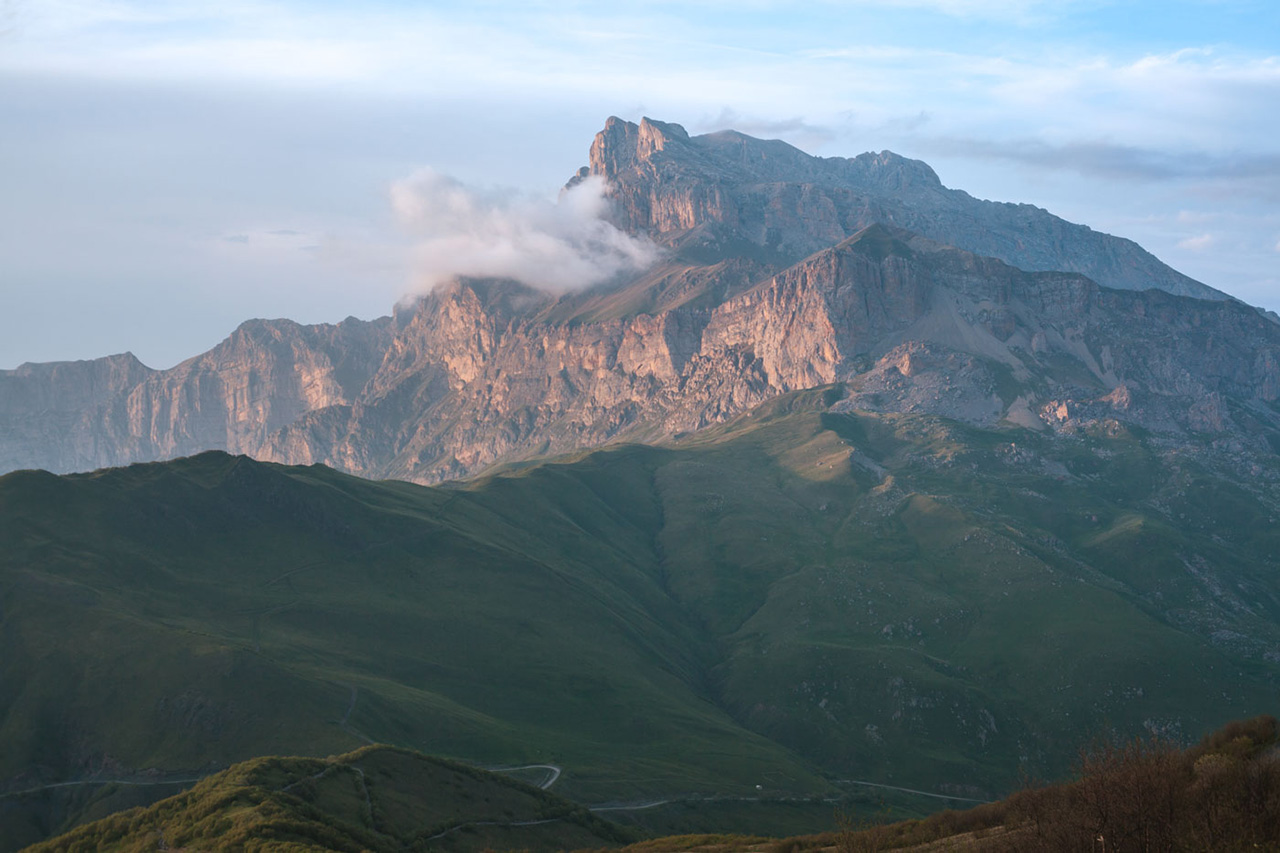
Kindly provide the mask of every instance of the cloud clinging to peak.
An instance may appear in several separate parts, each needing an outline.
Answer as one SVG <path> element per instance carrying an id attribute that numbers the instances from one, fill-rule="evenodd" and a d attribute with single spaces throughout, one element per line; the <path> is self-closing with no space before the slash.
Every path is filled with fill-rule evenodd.
<path id="1" fill-rule="evenodd" d="M 609 204 L 603 179 L 593 176 L 562 192 L 557 203 L 508 191 L 480 191 L 427 167 L 391 185 L 391 201 L 398 220 L 416 239 L 411 260 L 419 286 L 429 289 L 459 276 L 509 278 L 543 290 L 558 292 L 581 289 L 653 263 L 659 256 L 659 249 L 649 241 L 626 234 L 606 219 Z"/>

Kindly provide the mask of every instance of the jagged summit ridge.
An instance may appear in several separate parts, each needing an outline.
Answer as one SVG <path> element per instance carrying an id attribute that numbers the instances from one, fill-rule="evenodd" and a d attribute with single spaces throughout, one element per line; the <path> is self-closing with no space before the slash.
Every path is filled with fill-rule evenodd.
<path id="1" fill-rule="evenodd" d="M 745 240 L 776 268 L 791 264 L 876 222 L 901 226 L 929 238 L 1032 271 L 1077 271 L 1108 287 L 1133 290 L 1157 289 L 1198 298 L 1225 299 L 1229 296 L 1173 270 L 1133 242 L 1070 223 L 1030 204 L 1009 204 L 979 200 L 962 191 L 946 188 L 929 165 L 886 151 L 851 157 L 817 158 L 779 140 L 761 140 L 732 130 L 691 137 L 681 126 L 646 118 L 637 124 L 611 117 L 592 145 L 588 164 L 578 176 L 599 175 L 608 181 L 618 205 L 617 220 L 626 229 L 648 233 L 671 246 L 734 246 Z"/>
<path id="2" fill-rule="evenodd" d="M 707 176 L 721 178 L 728 176 L 765 182 L 788 181 L 807 181 L 837 183 L 874 183 L 891 189 L 914 183 L 941 186 L 941 182 L 934 170 L 924 162 L 903 157 L 888 150 L 864 153 L 852 158 L 812 156 L 784 141 L 759 139 L 734 130 L 723 130 L 693 137 L 679 124 L 663 122 L 646 117 L 636 124 L 611 116 L 595 138 L 589 153 L 589 165 L 580 170 L 579 175 L 595 174 L 613 182 L 628 168 L 657 159 L 661 161 L 678 161 L 684 170 L 705 170 Z"/>

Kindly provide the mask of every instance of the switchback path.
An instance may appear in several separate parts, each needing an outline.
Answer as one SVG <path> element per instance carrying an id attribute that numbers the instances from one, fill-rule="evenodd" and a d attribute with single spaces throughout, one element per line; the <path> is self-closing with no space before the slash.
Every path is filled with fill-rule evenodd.
<path id="1" fill-rule="evenodd" d="M 358 695 L 358 689 L 353 685 L 340 683 L 340 686 L 347 687 L 350 691 L 349 701 L 343 716 L 341 720 L 336 721 L 338 726 L 345 732 L 361 740 L 368 745 L 374 745 L 375 741 L 360 731 L 349 725 L 349 720 L 356 706 Z"/>
<path id="2" fill-rule="evenodd" d="M 836 780 L 836 784 L 858 785 L 892 790 L 940 799 L 981 804 L 988 804 L 993 801 L 987 800 L 946 795 L 902 787 L 860 780 Z"/>
<path id="3" fill-rule="evenodd" d="M 558 766 L 549 764 L 529 764 L 531 765 L 489 767 L 484 769 L 494 772 L 504 773 L 514 771 L 530 769 L 544 769 L 550 772 L 550 776 L 545 781 L 537 786 L 544 790 L 549 789 L 559 778 L 562 772 L 562 768 Z"/>
<path id="4" fill-rule="evenodd" d="M 680 802 L 681 800 L 662 799 L 633 804 L 615 805 L 608 805 L 589 807 L 589 811 L 594 813 L 616 811 L 638 811 L 653 808 L 675 802 Z"/>
<path id="5" fill-rule="evenodd" d="M 196 777 L 194 778 L 174 779 L 158 781 L 145 781 L 114 779 L 106 779 L 84 780 L 54 783 L 22 790 L 0 793 L 0 799 L 21 796 L 38 793 L 47 790 L 68 787 L 91 785 L 104 785 L 113 784 L 133 786 L 153 786 L 186 784 L 200 782 L 204 777 Z"/>
<path id="6" fill-rule="evenodd" d="M 427 841 L 438 839 L 465 828 L 489 826 L 496 826 L 505 828 L 534 826 L 554 823 L 564 820 L 564 818 L 553 818 L 544 820 L 505 822 L 491 821 L 470 822 L 457 825 L 427 838 Z"/>
<path id="7" fill-rule="evenodd" d="M 674 803 L 717 802 L 766 802 L 770 803 L 787 802 L 809 802 L 813 798 L 796 796 L 771 797 L 753 796 L 701 795 L 690 795 L 686 796 L 675 796 L 670 798 L 641 801 L 633 803 L 609 803 L 587 807 L 590 812 L 639 811 Z M 822 803 L 837 803 L 842 798 L 823 798 Z"/>
<path id="8" fill-rule="evenodd" d="M 588 807 L 592 813 L 620 811 L 639 811 L 674 803 L 711 802 L 798 802 L 808 800 L 804 797 L 770 797 L 699 795 L 691 795 L 649 800 L 632 803 L 604 804 Z M 947 795 L 862 780 L 836 780 L 836 784 L 849 785 L 858 785 L 884 789 L 944 800 L 980 804 L 986 804 L 992 801 L 986 800 Z M 824 803 L 840 802 L 841 798 L 823 798 Z"/>

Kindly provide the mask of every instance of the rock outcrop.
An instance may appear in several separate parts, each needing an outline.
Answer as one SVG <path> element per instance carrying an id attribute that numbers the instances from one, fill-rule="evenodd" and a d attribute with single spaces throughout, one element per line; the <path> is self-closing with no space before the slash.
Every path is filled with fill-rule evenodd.
<path id="1" fill-rule="evenodd" d="M 429 482 L 471 474 L 496 463 L 596 445 L 619 437 L 649 439 L 698 429 L 735 416 L 780 393 L 832 383 L 848 383 L 848 397 L 840 406 L 893 411 L 926 411 L 990 426 L 1004 420 L 1038 429 L 1061 429 L 1086 417 L 1113 417 L 1184 438 L 1211 427 L 1265 448 L 1264 434 L 1275 428 L 1276 361 L 1280 354 L 1280 327 L 1240 303 L 1102 288 L 1082 275 L 1029 272 L 876 225 L 779 273 L 709 309 L 683 308 L 591 323 L 565 324 L 546 318 L 560 302 L 508 282 L 464 282 L 432 294 L 399 316 L 386 360 L 356 402 L 313 412 L 274 434 L 257 455 L 290 463 L 322 462 L 349 471 Z M 1049 414 L 1026 423 L 1023 411 L 1050 398 L 1080 414 L 1063 418 Z M 1236 415 L 1222 403 L 1203 413 L 1209 399 L 1242 401 Z"/>
<path id="2" fill-rule="evenodd" d="M 188 455 L 212 448 L 244 453 L 258 453 L 269 436 L 309 411 L 355 399 L 379 363 L 390 339 L 390 319 L 371 322 L 349 319 L 337 325 L 304 326 L 287 320 L 246 322 L 218 346 L 167 371 L 150 370 L 129 353 L 90 361 L 19 366 L 16 370 L 0 372 L 0 459 L 4 470 L 37 467 L 59 472 L 82 470 Z"/>
<path id="3" fill-rule="evenodd" d="M 0 373 L 0 470 L 40 466 L 60 473 L 220 449 L 293 464 L 323 463 L 350 473 L 431 482 L 474 474 L 496 464 L 623 439 L 653 441 L 726 420 L 780 393 L 832 383 L 844 384 L 842 407 L 881 411 L 926 411 L 974 423 L 1070 433 L 1112 423 L 1129 422 L 1185 442 L 1210 442 L 1268 452 L 1280 433 L 1280 323 L 1174 272 L 1132 243 L 1064 222 L 1034 207 L 986 203 L 942 186 L 927 165 L 885 153 L 848 159 L 811 157 L 789 146 L 728 132 L 692 138 L 676 125 L 611 120 L 597 137 L 581 177 L 598 174 L 609 180 L 618 224 L 668 246 L 666 260 L 632 279 L 555 297 L 510 281 L 457 281 L 378 321 L 304 327 L 287 321 L 250 321 L 215 349 L 167 371 L 151 371 L 128 355 L 75 364 L 31 365 Z"/>
<path id="4" fill-rule="evenodd" d="M 88 361 L 24 364 L 13 370 L 0 372 L 0 456 L 4 470 L 39 467 L 62 472 L 96 468 L 117 458 L 108 445 L 125 436 L 103 435 L 101 420 L 104 411 L 116 405 L 134 389 L 155 376 L 157 372 L 145 366 L 131 352 Z"/>

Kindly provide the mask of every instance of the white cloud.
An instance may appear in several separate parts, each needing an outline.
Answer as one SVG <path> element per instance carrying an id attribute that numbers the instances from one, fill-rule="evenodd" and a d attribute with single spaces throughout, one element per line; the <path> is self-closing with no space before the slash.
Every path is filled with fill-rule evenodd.
<path id="1" fill-rule="evenodd" d="M 763 126 L 794 123 L 789 135 L 799 141 L 810 127 L 828 128 L 839 115 L 854 113 L 865 126 L 928 111 L 941 133 L 954 137 L 1032 138 L 1054 147 L 1070 144 L 1215 150 L 1271 148 L 1279 127 L 1266 114 L 1280 96 L 1280 58 L 1198 48 L 1157 54 L 1135 51 L 1110 56 L 1052 41 L 1034 50 L 981 51 L 963 40 L 938 42 L 850 33 L 839 25 L 841 3 L 819 4 L 830 25 L 826 30 L 788 32 L 787 13 L 778 2 L 748 2 L 751 11 L 766 13 L 780 29 L 769 50 L 760 49 L 759 25 L 728 26 L 717 13 L 724 0 L 610 9 L 575 3 L 510 7 L 495 15 L 433 3 L 399 8 L 300 8 L 288 2 L 180 0 L 159 4 L 130 0 L 45 0 L 32 6 L 21 36 L 0 52 L 0 70 L 105 78 L 217 81 L 272 86 L 348 87 L 354 90 L 458 98 L 502 92 L 515 96 L 641 100 L 677 119 L 729 109 Z M 918 9 L 957 17 L 957 26 L 1065 13 L 1063 4 L 1037 0 L 853 0 L 852 4 L 907 16 Z"/>
<path id="2" fill-rule="evenodd" d="M 1080 0 L 819 0 L 815 5 L 846 11 L 854 8 L 872 10 L 899 10 L 940 14 L 958 18 L 971 18 L 1027 25 L 1052 20 L 1060 16 L 1066 8 L 1080 4 Z M 794 3 L 777 0 L 651 0 L 650 5 L 709 9 L 730 12 L 776 10 L 786 14 L 794 14 Z"/>
<path id="3" fill-rule="evenodd" d="M 1120 230 L 1201 280 L 1276 308 L 1279 290 L 1255 285 L 1272 275 L 1280 245 L 1280 59 L 1259 1 L 1186 3 L 1159 33 L 1127 23 L 1140 18 L 1112 0 L 820 0 L 798 13 L 780 0 L 699 0 L 614 4 L 562 2 L 307 4 L 294 0 L 0 0 L 0 115 L 13 116 L 0 137 L 0 180 L 11 203 L 0 213 L 0 267 L 29 270 L 0 284 L 5 300 L 20 281 L 52 294 L 52 281 L 155 281 L 159 293 L 171 280 L 205 281 L 208 299 L 175 315 L 204 318 L 216 305 L 228 321 L 254 315 L 373 316 L 399 295 L 413 248 L 388 225 L 381 187 L 422 161 L 465 179 L 547 188 L 573 173 L 604 116 L 647 114 L 701 131 L 725 126 L 789 141 L 818 154 L 847 156 L 883 147 L 930 160 L 946 183 L 985 197 L 1030 202 L 1098 228 Z M 598 216 L 558 225 L 547 204 L 470 190 L 474 226 L 416 220 L 417 263 L 427 281 L 451 274 L 519 274 L 550 287 L 578 286 L 637 256 L 626 247 L 581 253 L 583 243 L 610 243 Z M 27 322 L 0 335 L 0 364 L 18 345 Z M 64 252 L 68 220 L 96 250 Z M 269 233 L 290 222 L 310 237 Z M 56 306 L 27 311 L 64 320 Z M 233 306 L 228 281 L 244 292 Z M 467 262 L 446 262 L 453 249 Z"/>
<path id="4" fill-rule="evenodd" d="M 412 254 L 415 273 L 421 286 L 430 288 L 459 276 L 509 278 L 552 292 L 581 289 L 628 271 L 643 268 L 658 260 L 659 251 L 651 242 L 626 234 L 606 220 L 609 205 L 603 180 L 594 176 L 563 192 L 557 204 L 508 192 L 476 190 L 431 169 L 423 169 L 391 186 L 391 201 L 398 219 L 418 240 Z"/>
<path id="5" fill-rule="evenodd" d="M 1212 234 L 1206 233 L 1201 235 L 1190 237 L 1180 240 L 1177 244 L 1178 247 L 1186 250 L 1199 252 L 1206 250 L 1212 247 L 1216 241 Z"/>

